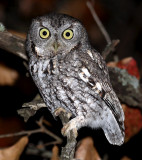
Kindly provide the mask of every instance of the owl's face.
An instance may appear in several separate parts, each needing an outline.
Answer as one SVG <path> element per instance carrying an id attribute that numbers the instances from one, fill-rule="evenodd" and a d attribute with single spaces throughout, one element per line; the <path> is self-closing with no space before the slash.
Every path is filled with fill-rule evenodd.
<path id="1" fill-rule="evenodd" d="M 28 43 L 31 43 L 31 47 L 34 51 L 34 53 L 38 55 L 37 56 L 42 58 L 43 57 L 51 58 L 55 56 L 56 55 L 65 55 L 77 48 L 80 45 L 84 44 L 88 39 L 88 37 L 86 31 L 80 22 L 74 18 L 71 17 L 66 15 L 60 14 L 49 14 L 51 15 L 44 16 L 33 20 L 28 36 L 27 41 L 28 39 Z"/>

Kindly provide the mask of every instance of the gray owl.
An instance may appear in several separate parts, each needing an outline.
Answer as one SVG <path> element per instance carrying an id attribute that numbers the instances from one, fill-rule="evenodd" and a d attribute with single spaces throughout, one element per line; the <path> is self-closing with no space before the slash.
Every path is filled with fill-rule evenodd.
<path id="1" fill-rule="evenodd" d="M 72 114 L 72 119 L 63 127 L 62 132 L 63 135 L 68 135 L 70 130 L 73 130 L 74 134 L 77 135 L 77 130 L 84 126 L 88 126 L 94 129 L 98 128 L 102 128 L 106 137 L 111 144 L 120 145 L 124 142 L 124 114 L 119 101 L 111 85 L 106 64 L 101 56 L 91 45 L 88 39 L 88 36 L 86 31 L 82 24 L 76 19 L 67 15 L 54 13 L 34 19 L 32 23 L 27 37 L 26 48 L 29 58 L 29 68 L 31 75 L 41 94 L 48 108 L 54 116 L 58 115 L 62 108 Z"/>

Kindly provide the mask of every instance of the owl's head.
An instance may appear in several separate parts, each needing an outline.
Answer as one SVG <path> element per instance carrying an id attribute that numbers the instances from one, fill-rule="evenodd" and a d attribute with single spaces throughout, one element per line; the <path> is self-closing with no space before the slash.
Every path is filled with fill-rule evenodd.
<path id="1" fill-rule="evenodd" d="M 27 37 L 27 50 L 29 54 L 33 53 L 37 56 L 42 58 L 43 57 L 51 58 L 55 56 L 56 55 L 65 55 L 75 50 L 81 46 L 82 49 L 87 47 L 88 40 L 88 36 L 86 31 L 82 24 L 76 19 L 70 16 L 62 14 L 50 14 L 48 15 L 39 17 L 33 20 Z"/>

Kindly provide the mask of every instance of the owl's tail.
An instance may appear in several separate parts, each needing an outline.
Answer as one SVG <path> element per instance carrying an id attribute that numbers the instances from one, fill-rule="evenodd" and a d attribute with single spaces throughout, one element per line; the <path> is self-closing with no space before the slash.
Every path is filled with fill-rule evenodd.
<path id="1" fill-rule="evenodd" d="M 104 132 L 106 137 L 111 144 L 116 145 L 121 145 L 123 144 L 125 135 L 124 130 L 124 122 L 122 121 L 118 121 L 110 109 L 110 108 L 107 107 L 104 112 L 105 116 L 105 121 L 104 119 L 102 128 Z M 110 112 L 109 114 L 107 113 Z"/>

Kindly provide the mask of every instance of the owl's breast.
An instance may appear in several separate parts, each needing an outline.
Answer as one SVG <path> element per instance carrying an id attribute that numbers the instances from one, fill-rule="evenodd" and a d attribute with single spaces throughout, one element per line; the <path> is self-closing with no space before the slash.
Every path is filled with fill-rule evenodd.
<path id="1" fill-rule="evenodd" d="M 56 64 L 49 61 L 43 61 L 38 63 L 34 63 L 32 67 L 32 75 L 36 84 L 37 85 L 42 96 L 49 110 L 53 113 L 58 107 L 62 107 L 66 109 L 67 111 L 72 113 L 74 116 L 79 115 L 86 115 L 87 112 L 89 112 L 88 107 L 89 106 L 96 109 L 97 111 L 96 103 L 94 103 L 96 100 L 94 96 L 94 92 L 80 79 L 79 75 L 80 71 L 80 67 L 82 64 L 81 65 L 79 61 L 73 61 L 62 63 L 56 63 Z"/>
<path id="2" fill-rule="evenodd" d="M 65 109 L 68 110 L 76 116 L 77 115 L 84 115 L 84 116 L 89 112 L 88 107 L 95 108 L 96 112 L 98 112 L 98 104 L 96 103 L 97 99 L 94 94 L 94 91 L 88 86 L 80 79 L 79 74 L 81 72 L 80 68 L 82 64 L 81 65 L 80 61 L 70 61 L 70 63 L 66 63 L 66 64 L 61 66 L 59 70 L 60 73 L 55 81 L 52 81 L 55 83 L 53 84 L 56 91 L 56 96 L 60 101 Z M 91 114 L 91 113 L 92 112 L 88 113 Z M 58 81 L 58 85 L 57 83 Z"/>

